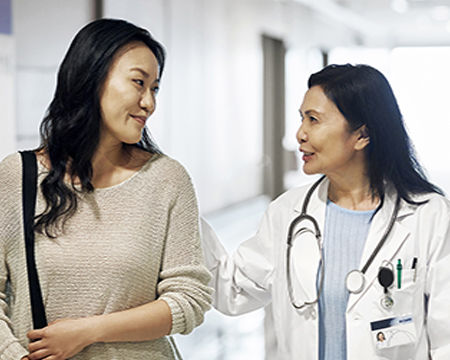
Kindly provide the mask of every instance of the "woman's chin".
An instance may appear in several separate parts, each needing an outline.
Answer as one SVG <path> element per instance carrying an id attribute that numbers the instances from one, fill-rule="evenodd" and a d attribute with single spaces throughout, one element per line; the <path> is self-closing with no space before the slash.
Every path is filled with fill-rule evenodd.
<path id="1" fill-rule="evenodd" d="M 135 144 L 141 141 L 142 137 L 140 133 L 139 135 L 134 136 L 130 136 L 124 137 L 121 139 L 123 144 L 131 145 Z"/>

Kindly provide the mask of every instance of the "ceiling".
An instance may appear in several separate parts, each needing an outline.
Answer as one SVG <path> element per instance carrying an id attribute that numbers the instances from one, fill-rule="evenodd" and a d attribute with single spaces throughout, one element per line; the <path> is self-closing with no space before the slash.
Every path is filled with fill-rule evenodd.
<path id="1" fill-rule="evenodd" d="M 391 46 L 440 46 L 445 45 L 450 47 L 450 0 L 293 0 L 311 8 L 329 18 L 338 21 L 354 30 L 364 44 L 381 44 Z"/>

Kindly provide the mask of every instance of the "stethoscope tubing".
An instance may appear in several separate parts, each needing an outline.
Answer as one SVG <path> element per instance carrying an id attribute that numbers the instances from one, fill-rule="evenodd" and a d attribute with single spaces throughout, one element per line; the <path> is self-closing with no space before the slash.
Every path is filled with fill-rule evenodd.
<path id="1" fill-rule="evenodd" d="M 298 310 L 310 305 L 317 303 L 322 292 L 323 282 L 323 274 L 324 270 L 323 261 L 323 254 L 321 234 L 319 226 L 315 218 L 307 213 L 307 208 L 312 194 L 326 176 L 324 175 L 311 186 L 307 193 L 303 202 L 301 214 L 292 220 L 289 226 L 287 239 L 286 262 L 286 273 L 288 292 L 292 306 Z M 320 253 L 320 260 L 319 267 L 321 274 L 316 300 L 312 301 L 304 301 L 302 305 L 297 304 L 294 298 L 293 293 L 290 267 L 291 250 L 295 236 L 304 231 L 312 231 L 304 226 L 294 234 L 294 231 L 298 223 L 306 220 L 312 223 L 314 227 L 314 232 Z M 383 246 L 391 232 L 397 218 L 400 206 L 400 196 L 397 195 L 395 206 L 388 225 L 385 232 L 374 250 L 361 270 L 362 277 L 364 275 Z"/>
<path id="2" fill-rule="evenodd" d="M 307 208 L 311 196 L 314 191 L 325 178 L 327 176 L 322 176 L 319 180 L 314 183 L 308 191 L 302 206 L 301 214 L 291 221 L 288 232 L 286 258 L 286 271 L 288 291 L 291 303 L 298 311 L 317 302 L 322 291 L 323 283 L 323 274 L 321 274 L 318 292 L 317 299 L 313 301 L 306 301 L 301 305 L 296 303 L 293 295 L 292 282 L 290 268 L 291 251 L 293 240 L 297 234 L 309 229 L 301 227 L 294 235 L 294 229 L 300 221 L 308 220 L 313 224 L 315 232 L 314 232 L 320 252 L 320 262 L 319 267 L 321 272 L 324 272 L 322 264 L 323 262 L 321 232 L 318 223 L 312 216 L 307 214 Z"/>

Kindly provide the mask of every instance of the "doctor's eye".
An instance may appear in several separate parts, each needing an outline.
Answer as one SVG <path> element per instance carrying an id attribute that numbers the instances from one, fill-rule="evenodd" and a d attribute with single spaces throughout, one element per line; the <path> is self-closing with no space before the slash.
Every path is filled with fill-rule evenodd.
<path id="1" fill-rule="evenodd" d="M 144 80 L 138 79 L 133 79 L 133 83 L 134 82 L 140 86 L 142 86 L 140 87 L 144 86 Z"/>
<path id="2" fill-rule="evenodd" d="M 156 86 L 151 89 L 152 91 L 155 95 L 158 94 L 159 90 L 159 86 Z"/>
<path id="3" fill-rule="evenodd" d="M 310 122 L 315 123 L 313 122 L 318 122 L 318 119 L 313 116 L 309 116 L 309 118 Z"/>

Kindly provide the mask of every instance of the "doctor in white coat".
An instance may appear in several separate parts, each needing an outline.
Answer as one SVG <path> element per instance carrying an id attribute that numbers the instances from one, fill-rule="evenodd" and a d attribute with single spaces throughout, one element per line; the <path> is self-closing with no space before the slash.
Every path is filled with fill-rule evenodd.
<path id="1" fill-rule="evenodd" d="M 207 263 L 214 276 L 215 307 L 225 314 L 236 315 L 252 311 L 272 302 L 275 332 L 277 339 L 277 360 L 373 360 L 377 359 L 416 360 L 450 360 L 450 204 L 439 189 L 428 181 L 413 152 L 395 97 L 385 77 L 374 68 L 364 65 L 329 65 L 309 78 L 307 91 L 300 109 L 301 124 L 297 136 L 304 162 L 303 169 L 306 174 L 324 174 L 323 178 L 315 184 L 290 190 L 271 203 L 255 236 L 241 244 L 232 257 L 228 255 L 210 227 L 203 223 L 203 244 Z"/>

